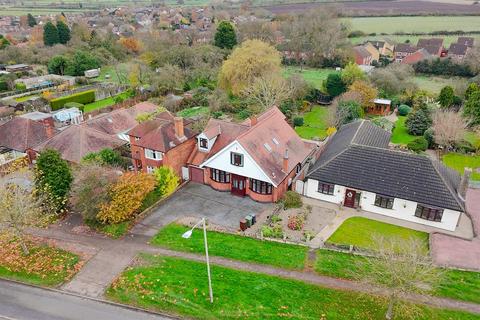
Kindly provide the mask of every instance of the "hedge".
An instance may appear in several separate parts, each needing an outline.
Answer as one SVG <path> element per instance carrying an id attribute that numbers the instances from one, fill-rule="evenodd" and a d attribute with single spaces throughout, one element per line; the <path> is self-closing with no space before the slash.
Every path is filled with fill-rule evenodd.
<path id="1" fill-rule="evenodd" d="M 53 111 L 56 110 L 61 109 L 66 103 L 71 102 L 75 102 L 79 103 L 84 104 L 90 103 L 95 101 L 95 90 L 90 90 L 86 91 L 71 95 L 50 100 L 50 105 Z"/>

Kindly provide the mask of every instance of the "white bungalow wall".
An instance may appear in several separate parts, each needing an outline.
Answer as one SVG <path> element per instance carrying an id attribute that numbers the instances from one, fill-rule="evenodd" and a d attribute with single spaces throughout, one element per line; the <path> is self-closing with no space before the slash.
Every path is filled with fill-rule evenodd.
<path id="1" fill-rule="evenodd" d="M 430 221 L 416 217 L 415 214 L 417 203 L 412 201 L 396 198 L 394 200 L 393 208 L 389 209 L 378 207 L 374 205 L 376 193 L 358 190 L 356 192 L 361 192 L 360 205 L 361 209 L 366 211 L 421 224 L 451 231 L 455 231 L 461 212 L 448 209 L 444 209 L 442 220 L 441 222 Z M 328 195 L 318 192 L 318 181 L 309 178 L 304 189 L 304 195 L 308 197 L 334 203 L 338 204 L 343 203 L 347 187 L 336 185 L 335 186 L 333 195 Z"/>

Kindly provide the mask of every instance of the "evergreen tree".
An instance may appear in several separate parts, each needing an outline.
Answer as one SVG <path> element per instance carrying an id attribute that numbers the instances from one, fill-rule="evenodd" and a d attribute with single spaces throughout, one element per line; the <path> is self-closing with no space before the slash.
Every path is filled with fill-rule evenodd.
<path id="1" fill-rule="evenodd" d="M 407 128 L 408 133 L 418 136 L 423 135 L 428 128 L 432 125 L 432 120 L 430 112 L 426 104 L 422 104 L 422 105 L 418 107 L 408 114 L 405 124 Z"/>
<path id="2" fill-rule="evenodd" d="M 463 111 L 463 112 L 466 117 L 471 117 L 472 121 L 471 125 L 479 125 L 480 123 L 480 90 L 476 90 L 470 94 L 468 99 L 465 104 Z"/>
<path id="3" fill-rule="evenodd" d="M 327 91 L 327 92 L 330 96 L 335 97 L 345 92 L 347 89 L 344 82 L 343 81 L 340 73 L 332 73 L 330 74 L 329 74 L 325 83 L 325 87 Z"/>
<path id="4" fill-rule="evenodd" d="M 45 25 L 43 29 L 44 33 L 43 36 L 44 44 L 47 46 L 52 46 L 58 43 L 59 43 L 59 38 L 58 31 L 56 27 L 53 23 L 49 21 Z"/>
<path id="5" fill-rule="evenodd" d="M 465 93 L 465 100 L 468 100 L 471 94 L 473 94 L 475 92 L 480 90 L 480 89 L 476 83 L 474 82 L 473 82 L 469 84 Z"/>
<path id="6" fill-rule="evenodd" d="M 214 38 L 214 42 L 215 46 L 222 48 L 231 49 L 237 44 L 237 40 L 235 31 L 233 26 L 230 22 L 226 21 L 221 21 L 216 31 Z"/>
<path id="7" fill-rule="evenodd" d="M 442 108 L 448 108 L 452 106 L 454 104 L 455 100 L 455 96 L 454 89 L 450 86 L 446 86 L 442 88 L 438 97 L 438 101 Z"/>
<path id="8" fill-rule="evenodd" d="M 58 35 L 59 43 L 63 44 L 67 44 L 71 37 L 69 27 L 62 21 L 58 21 L 57 24 Z"/>
<path id="9" fill-rule="evenodd" d="M 0 49 L 3 49 L 10 45 L 10 41 L 2 35 L 0 33 Z"/>
<path id="10" fill-rule="evenodd" d="M 27 16 L 27 22 L 30 27 L 33 27 L 38 24 L 37 23 L 36 19 L 29 13 Z"/>

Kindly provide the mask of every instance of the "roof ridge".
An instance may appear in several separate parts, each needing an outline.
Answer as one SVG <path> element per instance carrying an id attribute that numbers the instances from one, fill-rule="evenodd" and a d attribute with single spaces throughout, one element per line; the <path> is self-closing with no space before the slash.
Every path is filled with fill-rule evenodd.
<path id="1" fill-rule="evenodd" d="M 262 124 L 266 122 L 266 120 L 267 120 L 276 115 L 278 113 L 273 112 L 269 112 L 270 110 L 274 110 L 272 109 L 277 107 L 276 106 L 272 106 L 272 107 L 268 109 L 257 117 L 258 118 L 268 112 L 270 113 L 264 118 L 263 118 L 256 123 L 255 125 L 251 126 L 247 126 L 248 128 L 249 129 L 239 135 L 236 139 L 237 141 L 241 138 L 245 136 L 253 131 L 253 129 L 257 128 Z M 279 109 L 278 111 L 284 116 L 282 112 Z"/>
<path id="2" fill-rule="evenodd" d="M 361 121 L 360 119 L 360 124 L 356 130 L 354 135 L 350 141 L 350 144 L 354 143 L 356 142 L 354 142 L 358 134 L 358 133 L 363 125 L 365 121 L 363 118 Z"/>
<path id="3" fill-rule="evenodd" d="M 459 206 L 464 210 L 466 210 L 465 206 L 460 202 L 458 200 L 458 194 L 452 190 L 451 189 L 449 183 L 446 182 L 443 176 L 440 172 L 437 167 L 434 163 L 434 160 L 430 158 L 428 158 L 430 163 L 439 176 L 443 183 L 447 188 Z M 437 163 L 440 165 L 444 165 L 438 161 L 435 160 L 435 163 Z"/>
<path id="4" fill-rule="evenodd" d="M 327 161 L 313 170 L 314 171 L 309 172 L 308 175 L 312 174 L 319 170 L 321 168 L 322 168 L 328 164 L 332 161 L 336 159 L 336 158 L 344 153 L 348 150 L 349 150 L 351 146 L 349 144 L 347 147 Z M 325 147 L 326 149 L 326 146 Z"/>

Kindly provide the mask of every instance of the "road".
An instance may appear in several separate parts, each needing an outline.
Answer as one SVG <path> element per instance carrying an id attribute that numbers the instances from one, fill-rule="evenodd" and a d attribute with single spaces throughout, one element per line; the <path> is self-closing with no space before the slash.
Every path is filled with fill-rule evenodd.
<path id="1" fill-rule="evenodd" d="M 58 292 L 23 285 L 0 280 L 0 319 L 15 320 L 86 320 L 84 319 L 106 320 L 171 320 L 176 318 L 166 317 L 133 310 L 97 301 Z"/>

